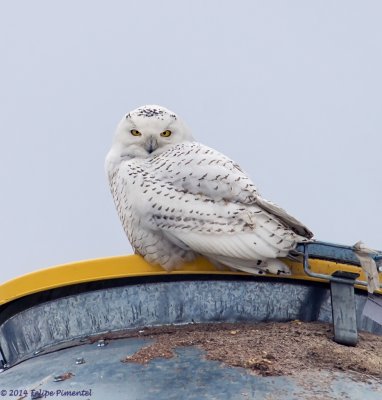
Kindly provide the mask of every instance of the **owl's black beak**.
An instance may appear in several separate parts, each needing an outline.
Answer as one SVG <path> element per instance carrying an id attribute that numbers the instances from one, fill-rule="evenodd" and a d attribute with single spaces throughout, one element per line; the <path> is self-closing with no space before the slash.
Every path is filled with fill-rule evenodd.
<path id="1" fill-rule="evenodd" d="M 149 137 L 145 142 L 144 147 L 146 151 L 150 154 L 158 148 L 158 143 L 156 139 L 152 137 Z"/>

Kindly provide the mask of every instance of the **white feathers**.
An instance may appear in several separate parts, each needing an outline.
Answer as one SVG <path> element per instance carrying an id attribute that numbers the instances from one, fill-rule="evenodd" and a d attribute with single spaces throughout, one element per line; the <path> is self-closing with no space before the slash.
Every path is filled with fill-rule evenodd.
<path id="1" fill-rule="evenodd" d="M 365 246 L 363 242 L 359 241 L 353 246 L 354 252 L 360 262 L 362 268 L 366 276 L 368 285 L 367 287 L 369 293 L 373 293 L 380 288 L 379 275 L 376 263 L 372 256 L 378 254 L 378 252 Z"/>
<path id="2" fill-rule="evenodd" d="M 194 141 L 189 131 L 178 117 L 170 111 L 158 106 L 145 106 L 131 112 L 119 124 L 114 142 L 106 160 L 106 167 L 115 204 L 125 230 L 132 245 L 149 262 L 159 264 L 169 270 L 191 260 L 198 254 L 204 255 L 214 262 L 254 273 L 270 272 L 275 273 L 288 273 L 288 268 L 275 257 L 285 257 L 298 243 L 312 237 L 311 231 L 280 208 L 260 197 L 248 176 L 231 160 L 214 150 Z"/>

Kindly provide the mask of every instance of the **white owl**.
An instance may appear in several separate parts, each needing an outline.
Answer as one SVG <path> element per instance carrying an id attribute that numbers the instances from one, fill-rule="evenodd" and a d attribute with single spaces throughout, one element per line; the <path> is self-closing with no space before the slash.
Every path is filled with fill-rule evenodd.
<path id="1" fill-rule="evenodd" d="M 309 240 L 313 235 L 305 226 L 276 205 L 262 198 L 248 176 L 230 159 L 213 149 L 194 141 L 190 131 L 175 113 L 159 105 L 148 105 L 136 109 L 124 116 L 118 126 L 112 146 L 106 158 L 106 168 L 114 201 L 126 234 L 134 249 L 151 264 L 158 264 L 169 271 L 202 254 L 218 266 L 224 266 L 252 273 L 289 273 L 288 267 L 277 258 L 287 256 L 297 243 Z"/>

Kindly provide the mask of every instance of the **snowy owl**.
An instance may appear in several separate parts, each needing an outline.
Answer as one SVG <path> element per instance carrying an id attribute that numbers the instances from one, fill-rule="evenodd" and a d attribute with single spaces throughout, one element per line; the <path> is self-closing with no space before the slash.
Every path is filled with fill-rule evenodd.
<path id="1" fill-rule="evenodd" d="M 205 256 L 218 267 L 224 266 L 252 273 L 289 273 L 288 267 L 278 258 L 287 256 L 297 243 L 309 240 L 313 235 L 306 227 L 279 207 L 261 197 L 250 179 L 236 163 L 217 151 L 195 141 L 189 129 L 175 113 L 159 105 L 148 105 L 137 108 L 125 115 L 118 125 L 112 146 L 106 158 L 105 164 L 115 205 L 125 231 L 135 251 L 152 264 L 158 264 L 169 271 L 200 255 Z"/>

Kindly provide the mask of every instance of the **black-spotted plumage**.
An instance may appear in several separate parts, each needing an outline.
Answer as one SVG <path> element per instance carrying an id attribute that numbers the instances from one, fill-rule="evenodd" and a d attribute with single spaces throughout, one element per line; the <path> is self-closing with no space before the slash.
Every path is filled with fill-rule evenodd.
<path id="1" fill-rule="evenodd" d="M 311 238 L 312 234 L 305 226 L 274 204 L 267 201 L 260 196 L 251 180 L 236 163 L 215 150 L 194 141 L 190 133 L 181 120 L 170 111 L 159 106 L 145 106 L 129 113 L 130 117 L 122 120 L 117 130 L 116 138 L 106 160 L 112 194 L 121 220 L 128 237 L 135 250 L 151 263 L 160 265 L 169 270 L 191 260 L 198 254 L 204 255 L 217 264 L 256 273 L 267 271 L 274 273 L 288 273 L 287 266 L 276 258 L 285 256 L 300 242 Z M 147 142 L 156 143 L 154 152 L 145 151 Z M 132 129 L 138 130 L 141 135 L 138 139 L 130 134 Z M 170 138 L 161 137 L 161 132 L 171 130 Z"/>

